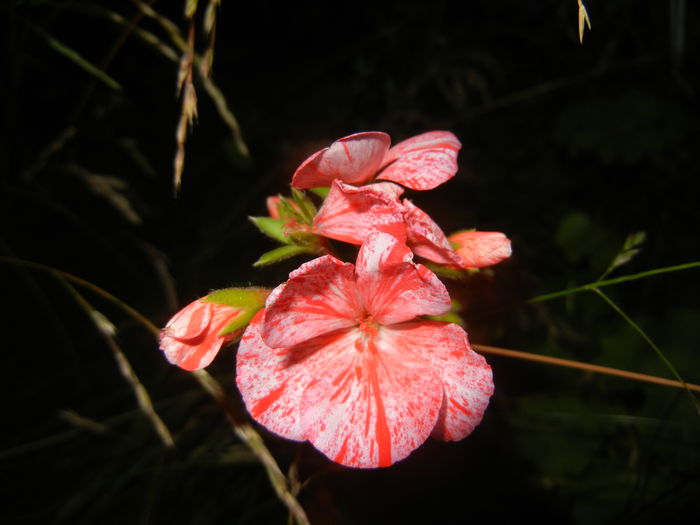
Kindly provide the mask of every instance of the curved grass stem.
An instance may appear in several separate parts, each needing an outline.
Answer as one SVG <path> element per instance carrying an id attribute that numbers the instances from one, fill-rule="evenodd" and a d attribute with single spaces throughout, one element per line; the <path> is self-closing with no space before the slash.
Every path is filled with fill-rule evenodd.
<path id="1" fill-rule="evenodd" d="M 542 302 L 561 297 L 581 292 L 613 285 L 625 282 L 632 281 L 660 274 L 667 273 L 700 267 L 700 261 L 695 261 L 689 263 L 649 270 L 635 274 L 599 281 L 555 292 L 540 295 L 527 300 L 531 303 Z"/>
<path id="2" fill-rule="evenodd" d="M 138 406 L 151 423 L 160 439 L 166 447 L 171 448 L 175 446 L 174 440 L 170 431 L 156 411 L 150 396 L 148 392 L 140 380 L 124 352 L 117 343 L 114 336 L 116 330 L 113 324 L 102 314 L 97 310 L 58 272 L 53 272 L 59 281 L 93 322 L 97 331 L 102 337 L 114 356 L 121 374 L 129 384 L 134 392 Z"/>

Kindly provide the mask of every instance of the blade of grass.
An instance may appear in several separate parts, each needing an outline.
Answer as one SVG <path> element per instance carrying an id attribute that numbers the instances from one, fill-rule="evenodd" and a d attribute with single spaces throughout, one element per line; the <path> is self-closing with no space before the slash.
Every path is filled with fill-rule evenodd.
<path id="1" fill-rule="evenodd" d="M 191 373 L 199 383 L 217 402 L 224 412 L 235 434 L 247 444 L 265 468 L 271 484 L 278 497 L 287 507 L 290 513 L 299 525 L 306 525 L 310 523 L 305 512 L 292 492 L 291 484 L 283 473 L 265 445 L 261 437 L 250 424 L 242 422 L 229 402 L 221 385 L 205 370 L 201 369 Z"/>
<path id="2" fill-rule="evenodd" d="M 175 444 L 171 433 L 154 408 L 150 395 L 140 380 L 123 351 L 115 340 L 115 327 L 105 316 L 98 311 L 72 286 L 68 282 L 63 276 L 54 272 L 59 281 L 73 298 L 91 319 L 97 330 L 113 354 L 121 374 L 127 380 L 135 394 L 138 406 L 151 423 L 160 439 L 166 447 L 173 448 Z"/>
<path id="3" fill-rule="evenodd" d="M 70 60 L 86 72 L 112 89 L 118 91 L 124 90 L 121 85 L 104 71 L 81 56 L 78 52 L 47 34 L 42 30 L 36 29 L 46 39 L 49 46 L 57 52 Z"/>

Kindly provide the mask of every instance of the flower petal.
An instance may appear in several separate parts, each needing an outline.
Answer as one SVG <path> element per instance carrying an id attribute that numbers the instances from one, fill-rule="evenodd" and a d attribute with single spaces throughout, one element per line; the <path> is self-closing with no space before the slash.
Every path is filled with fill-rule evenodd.
<path id="1" fill-rule="evenodd" d="M 244 333 L 237 353 L 236 382 L 245 404 L 252 417 L 270 430 L 288 439 L 299 440 L 306 439 L 305 432 L 301 424 L 300 409 L 303 392 L 314 378 L 328 373 L 322 352 L 334 353 L 336 347 L 344 348 L 352 345 L 355 337 L 353 329 L 341 330 L 320 336 L 296 346 L 273 349 L 266 345 L 261 336 L 264 314 L 264 310 L 257 313 Z"/>
<path id="2" fill-rule="evenodd" d="M 453 249 L 448 239 L 440 228 L 429 215 L 405 198 L 403 202 L 404 212 L 404 217 L 407 227 L 407 233 L 408 243 L 416 254 L 438 264 L 455 265 L 460 265 L 461 261 L 458 255 Z"/>
<path id="3" fill-rule="evenodd" d="M 241 312 L 231 307 L 208 303 L 197 300 L 185 307 L 172 318 L 161 332 L 159 345 L 169 362 L 189 371 L 203 368 L 209 365 L 217 354 L 224 342 L 234 339 L 240 332 L 219 336 L 219 332 Z"/>
<path id="4" fill-rule="evenodd" d="M 446 441 L 458 441 L 469 435 L 480 422 L 482 418 L 494 389 L 491 369 L 482 356 L 473 351 L 469 345 L 466 332 L 456 324 L 433 321 L 416 321 L 383 328 L 388 333 L 386 338 L 393 337 L 395 345 L 407 341 L 421 349 L 422 354 L 429 363 L 429 368 L 435 370 L 440 374 L 444 391 L 444 396 L 438 420 L 431 436 Z"/>
<path id="5" fill-rule="evenodd" d="M 289 280 L 273 290 L 266 302 L 265 324 L 261 330 L 263 339 L 268 346 L 275 348 L 290 347 L 324 333 L 355 325 L 355 320 L 362 312 L 358 300 L 352 264 L 342 262 L 331 256 L 323 256 L 306 263 L 289 275 Z"/>
<path id="6" fill-rule="evenodd" d="M 402 240 L 406 239 L 405 226 L 402 214 L 402 208 L 398 200 L 398 196 L 403 190 L 397 190 L 398 186 L 390 183 L 384 183 L 358 187 L 352 186 L 336 180 L 313 222 L 313 232 L 322 236 L 354 244 L 361 244 L 369 233 L 373 231 L 382 231 L 390 234 Z"/>
<path id="7" fill-rule="evenodd" d="M 390 235 L 382 233 L 372 233 L 362 246 L 358 255 L 355 271 L 357 278 L 357 287 L 362 298 L 365 309 L 379 323 L 383 325 L 392 324 L 412 319 L 420 315 L 440 315 L 450 310 L 450 298 L 444 284 L 429 270 L 422 265 L 417 265 L 412 262 L 412 252 L 406 245 Z"/>
<path id="8" fill-rule="evenodd" d="M 429 190 L 450 179 L 457 171 L 457 154 L 462 145 L 453 133 L 443 131 L 432 131 L 408 139 L 397 144 L 388 151 L 383 164 L 384 168 L 378 176 L 379 179 L 392 181 L 415 190 Z"/>
<path id="9" fill-rule="evenodd" d="M 457 245 L 456 252 L 459 257 L 459 266 L 466 268 L 482 268 L 494 265 L 511 256 L 512 250 L 510 241 L 503 233 L 497 232 L 469 231 L 454 234 L 449 237 L 449 240 Z"/>
<path id="10" fill-rule="evenodd" d="M 342 138 L 334 142 L 331 146 L 312 155 L 303 162 L 293 175 L 292 184 L 294 188 L 303 189 L 322 186 L 329 186 L 334 179 L 339 179 L 347 183 L 358 184 L 364 183 L 374 176 L 379 169 L 390 144 L 390 138 L 387 134 L 380 132 L 361 132 Z"/>
<path id="11" fill-rule="evenodd" d="M 355 330 L 355 344 L 346 346 L 336 345 L 331 352 L 328 347 L 323 349 L 325 365 L 309 384 L 302 397 L 301 420 L 307 437 L 315 447 L 333 460 L 346 466 L 368 468 L 388 466 L 404 458 L 424 442 L 434 426 L 442 399 L 442 388 L 436 372 L 430 368 L 421 356 L 422 350 L 406 338 L 398 345 L 390 338 L 385 340 L 380 327 L 378 335 L 370 336 Z"/>

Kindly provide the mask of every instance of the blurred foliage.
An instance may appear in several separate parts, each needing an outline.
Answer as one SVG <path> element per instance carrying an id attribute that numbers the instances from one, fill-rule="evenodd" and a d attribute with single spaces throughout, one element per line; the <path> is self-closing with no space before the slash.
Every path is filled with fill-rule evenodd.
<path id="1" fill-rule="evenodd" d="M 192 75 L 198 98 L 198 118 L 188 136 L 181 191 L 173 198 L 172 177 L 181 107 L 176 90 L 181 50 L 161 24 L 129 2 L 17 0 L 0 5 L 1 66 L 0 93 L 0 253 L 57 267 L 102 286 L 161 325 L 185 303 L 220 287 L 280 284 L 301 258 L 258 270 L 251 264 L 277 244 L 259 234 L 246 217 L 266 215 L 265 197 L 287 191 L 292 172 L 306 156 L 339 137 L 362 130 L 387 130 L 395 142 L 429 129 L 451 129 L 463 142 L 458 176 L 436 190 L 409 196 L 448 232 L 464 228 L 503 231 L 514 241 L 511 260 L 453 285 L 471 340 L 666 376 L 666 369 L 635 331 L 593 293 L 533 305 L 524 303 L 531 296 L 594 281 L 607 269 L 632 233 L 646 231 L 646 243 L 615 275 L 697 260 L 700 217 L 694 181 L 698 173 L 698 5 L 680 0 L 586 1 L 592 28 L 579 43 L 577 2 L 397 1 L 344 5 L 224 1 L 216 13 L 215 59 L 210 77 L 240 124 L 251 156 L 242 155 L 220 100 L 206 95 L 205 77 Z M 175 452 L 162 447 L 92 322 L 52 276 L 2 262 L 2 287 L 11 312 L 3 316 L 4 420 L 0 460 L 4 474 L 2 523 L 283 523 L 287 518 L 262 469 L 231 433 L 219 411 L 186 374 L 166 364 L 151 335 L 113 306 L 85 292 L 87 298 L 117 326 L 117 338 L 176 440 Z M 466 441 L 449 444 L 430 441 L 392 469 L 357 471 L 334 466 L 307 445 L 297 445 L 263 433 L 283 468 L 296 463 L 304 487 L 299 496 L 314 524 L 473 521 L 556 520 L 561 523 L 678 523 L 700 512 L 699 418 L 683 391 L 490 356 L 498 389 L 482 425 Z M 697 271 L 691 270 L 619 285 L 605 291 L 648 333 L 688 382 L 700 383 L 695 354 L 700 344 Z M 144 2 L 186 34 L 184 2 Z M 232 348 L 210 367 L 236 401 Z M 195 14 L 196 48 L 208 54 L 210 33 L 202 28 L 206 1 Z"/>

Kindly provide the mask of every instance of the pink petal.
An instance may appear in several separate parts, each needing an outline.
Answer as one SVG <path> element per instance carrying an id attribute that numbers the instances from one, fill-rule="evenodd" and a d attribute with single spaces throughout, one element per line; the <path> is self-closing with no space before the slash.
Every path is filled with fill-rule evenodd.
<path id="1" fill-rule="evenodd" d="M 392 181 L 415 190 L 427 190 L 432 189 L 453 177 L 457 171 L 457 154 L 462 145 L 452 133 L 444 131 L 432 131 L 411 138 L 399 143 L 390 149 L 385 158 L 383 164 L 384 168 L 377 178 Z"/>
<path id="2" fill-rule="evenodd" d="M 270 218 L 279 218 L 278 206 L 281 201 L 279 196 L 271 196 L 266 199 L 266 205 Z"/>
<path id="3" fill-rule="evenodd" d="M 466 268 L 481 268 L 494 265 L 510 256 L 512 252 L 510 240 L 502 233 L 496 232 L 471 231 L 453 234 L 448 238 L 451 242 L 457 244 L 456 252 L 459 256 L 459 266 Z"/>
<path id="4" fill-rule="evenodd" d="M 272 431 L 288 439 L 299 440 L 307 439 L 301 423 L 301 404 L 302 394 L 313 379 L 328 373 L 324 351 L 332 355 L 340 349 L 352 346 L 356 336 L 353 329 L 341 330 L 320 336 L 296 346 L 273 349 L 266 345 L 260 334 L 264 317 L 264 309 L 254 317 L 242 337 L 237 354 L 236 377 L 237 385 L 247 408 L 252 417 Z"/>
<path id="5" fill-rule="evenodd" d="M 368 234 L 374 231 L 381 231 L 387 233 L 405 241 L 405 226 L 402 214 L 402 207 L 397 198 L 403 190 L 391 183 L 374 184 L 360 187 L 352 186 L 336 180 L 313 222 L 313 232 L 322 236 L 354 244 L 361 244 Z"/>
<path id="6" fill-rule="evenodd" d="M 441 384 L 435 371 L 430 368 L 421 356 L 422 350 L 406 338 L 397 343 L 391 338 L 384 339 L 382 327 L 377 336 L 355 331 L 355 344 L 323 349 L 325 365 L 309 384 L 302 397 L 301 418 L 307 437 L 315 447 L 333 460 L 346 466 L 368 468 L 388 466 L 406 457 L 426 440 L 435 424 L 443 394 Z"/>
<path id="7" fill-rule="evenodd" d="M 265 324 L 261 330 L 263 339 L 268 346 L 275 348 L 290 347 L 319 335 L 356 324 L 356 319 L 362 312 L 358 300 L 352 264 L 342 262 L 331 256 L 323 256 L 306 263 L 289 275 L 289 280 L 272 291 L 266 302 Z"/>
<path id="8" fill-rule="evenodd" d="M 494 389 L 491 369 L 482 356 L 474 352 L 469 345 L 466 332 L 456 324 L 427 321 L 416 321 L 383 328 L 383 335 L 395 345 L 411 344 L 420 349 L 423 356 L 430 363 L 429 367 L 440 375 L 443 387 L 444 395 L 438 420 L 431 436 L 447 441 L 459 440 L 469 435 L 480 422 L 482 418 Z"/>
<path id="9" fill-rule="evenodd" d="M 380 132 L 361 132 L 342 138 L 334 142 L 331 146 L 312 155 L 303 162 L 293 175 L 292 186 L 301 189 L 324 186 L 329 186 L 334 179 L 339 179 L 347 183 L 356 184 L 361 184 L 366 182 L 374 176 L 379 169 L 390 144 L 390 138 L 387 134 Z"/>
<path id="10" fill-rule="evenodd" d="M 407 227 L 407 233 L 408 243 L 416 254 L 438 264 L 453 265 L 459 265 L 461 260 L 452 247 L 448 239 L 438 225 L 423 211 L 414 205 L 406 198 L 403 202 L 404 212 L 404 217 Z"/>
<path id="11" fill-rule="evenodd" d="M 365 310 L 370 314 L 382 325 L 392 324 L 412 319 L 420 315 L 440 315 L 450 310 L 450 298 L 445 286 L 432 272 L 423 266 L 412 263 L 412 252 L 407 246 L 390 235 L 382 233 L 372 233 L 360 249 L 355 270 L 357 277 L 357 287 L 362 297 Z"/>
<path id="12" fill-rule="evenodd" d="M 217 354 L 224 342 L 234 339 L 238 334 L 234 333 L 223 336 L 217 335 L 241 312 L 231 307 L 208 303 L 197 300 L 185 307 L 172 318 L 161 332 L 160 339 L 160 347 L 168 361 L 186 370 L 196 370 L 208 366 Z"/>

